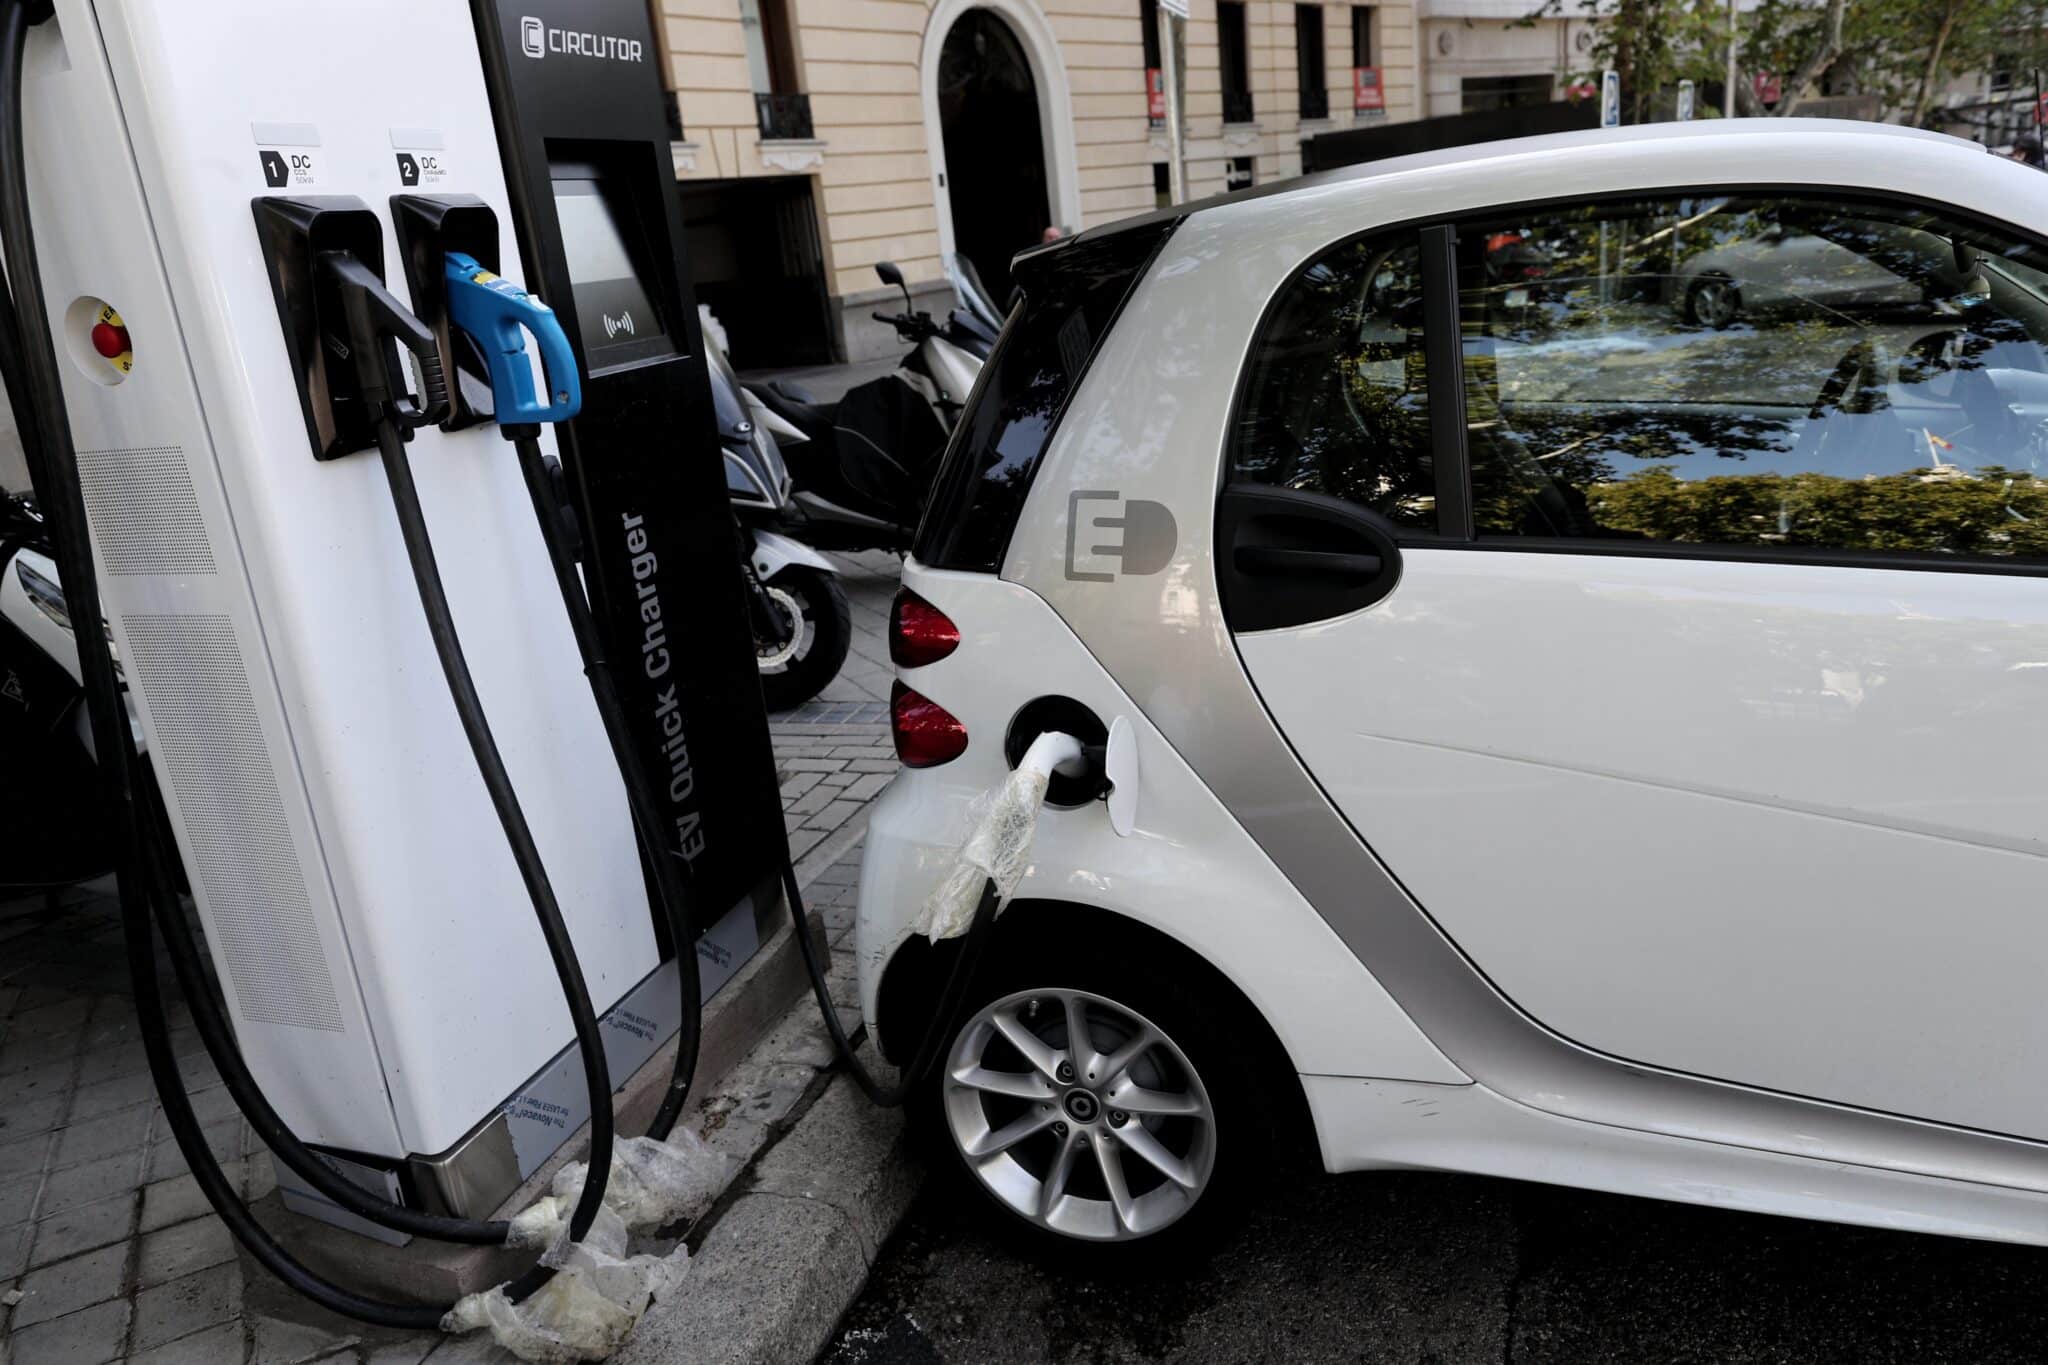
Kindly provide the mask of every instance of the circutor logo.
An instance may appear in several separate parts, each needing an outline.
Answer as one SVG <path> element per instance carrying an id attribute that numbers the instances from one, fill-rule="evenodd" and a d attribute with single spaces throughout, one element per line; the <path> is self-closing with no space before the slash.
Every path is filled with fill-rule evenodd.
<path id="1" fill-rule="evenodd" d="M 643 58 L 643 44 L 640 40 L 599 33 L 548 27 L 536 16 L 523 16 L 520 22 L 521 49 L 528 58 L 540 59 L 551 52 L 563 54 L 621 61 L 640 62 Z"/>

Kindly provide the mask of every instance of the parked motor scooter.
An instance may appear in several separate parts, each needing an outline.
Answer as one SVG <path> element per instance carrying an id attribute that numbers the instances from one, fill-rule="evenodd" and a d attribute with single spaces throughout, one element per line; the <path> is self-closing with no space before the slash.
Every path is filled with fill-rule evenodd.
<path id="1" fill-rule="evenodd" d="M 53 559 L 50 535 L 31 497 L 0 492 L 0 771 L 11 778 L 0 786 L 0 894 L 54 890 L 110 871 L 113 848 L 98 798 L 93 753 L 72 621 Z M 162 819 L 160 801 L 152 785 L 143 792 L 146 818 Z M 139 749 L 143 740 L 131 706 L 130 721 Z"/>
<path id="2" fill-rule="evenodd" d="M 739 525 L 750 610 L 765 702 L 770 710 L 787 710 L 817 695 L 840 671 L 851 644 L 850 606 L 831 561 L 783 532 L 792 481 L 774 435 L 756 419 L 715 332 L 706 328 L 705 344 L 727 488 Z"/>
<path id="3" fill-rule="evenodd" d="M 904 292 L 905 311 L 896 315 L 875 313 L 913 347 L 893 373 L 852 389 L 838 403 L 818 403 L 799 387 L 779 380 L 748 391 L 761 420 L 780 440 L 794 480 L 786 529 L 815 545 L 840 549 L 908 549 L 941 452 L 968 399 L 995 337 L 979 311 L 994 312 L 983 300 L 980 311 L 964 303 L 942 324 L 915 308 L 899 268 L 886 260 L 876 266 L 878 277 Z"/>

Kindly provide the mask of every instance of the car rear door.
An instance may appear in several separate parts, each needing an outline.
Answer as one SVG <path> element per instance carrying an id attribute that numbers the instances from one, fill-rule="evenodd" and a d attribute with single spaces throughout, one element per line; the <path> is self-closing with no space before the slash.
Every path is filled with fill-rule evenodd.
<path id="1" fill-rule="evenodd" d="M 1248 673 L 1282 734 L 1352 827 L 1464 955 L 1528 1016 L 1583 1047 L 1659 1068 L 1994 1132 L 2048 1138 L 2048 1095 L 2037 1079 L 2048 1036 L 2048 782 L 2048 427 L 2048 255 L 2024 233 L 1915 204 L 1798 193 L 1677 192 L 1590 205 L 1506 209 L 1449 225 L 1366 236 L 1322 253 L 1286 283 L 1254 338 L 1228 436 L 1214 550 L 1225 618 Z M 1789 221 L 1818 226 L 1856 272 L 1880 267 L 1914 283 L 1924 302 L 1867 316 L 1819 303 L 1724 331 L 1684 323 L 1669 302 L 1692 257 L 1748 241 Z"/>

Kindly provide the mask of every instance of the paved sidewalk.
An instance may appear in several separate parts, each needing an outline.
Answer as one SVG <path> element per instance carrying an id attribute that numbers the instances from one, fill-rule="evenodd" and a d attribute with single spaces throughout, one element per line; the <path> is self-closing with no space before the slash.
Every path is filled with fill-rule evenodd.
<path id="1" fill-rule="evenodd" d="M 148 1075 L 124 974 L 118 913 L 105 887 L 80 891 L 54 911 L 40 904 L 0 908 L 0 1016 L 0 1323 L 0 1361 L 8 1365 L 90 1365 L 119 1359 L 161 1365 L 324 1361 L 394 1365 L 512 1360 L 480 1337 L 400 1336 L 337 1320 L 310 1326 L 295 1303 L 290 1319 L 268 1316 L 255 1300 L 274 1304 L 288 1291 L 268 1282 L 246 1286 L 226 1229 L 207 1207 L 167 1130 Z M 684 1121 L 721 1152 L 749 1161 L 818 1098 L 833 1056 L 808 992 L 745 1061 L 700 1099 Z M 274 1185 L 270 1156 L 252 1136 L 188 1026 L 172 1038 L 214 1149 L 252 1200 Z M 831 947 L 833 998 L 849 1016 L 855 1007 L 851 937 L 860 854 L 857 845 L 814 876 L 805 896 Z"/>
<path id="2" fill-rule="evenodd" d="M 216 1362 L 376 1361 L 379 1365 L 509 1359 L 473 1338 L 391 1337 L 336 1321 L 324 1329 L 266 1316 L 244 1300 L 271 1295 L 276 1286 L 245 1286 L 230 1238 L 197 1189 L 156 1105 L 130 996 L 118 910 L 108 881 L 71 889 L 60 898 L 0 902 L 0 1365 Z M 866 807 L 896 769 L 884 714 L 890 672 L 883 633 L 899 567 L 893 554 L 845 557 L 857 637 L 846 670 L 817 703 L 771 722 L 798 877 L 832 944 L 835 998 L 851 1006 L 850 934 Z M 687 1119 L 723 1149 L 758 1148 L 817 1096 L 831 1056 L 807 995 L 785 1023 Z M 271 1159 L 243 1122 L 178 1002 L 171 1041 L 211 1145 L 251 1201 L 275 1186 Z M 809 1032 L 794 1020 L 812 1013 Z"/>

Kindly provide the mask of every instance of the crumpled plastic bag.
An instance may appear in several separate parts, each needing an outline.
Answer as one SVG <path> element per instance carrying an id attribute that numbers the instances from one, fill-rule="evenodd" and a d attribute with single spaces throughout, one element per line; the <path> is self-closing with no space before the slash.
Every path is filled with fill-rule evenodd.
<path id="1" fill-rule="evenodd" d="M 549 1365 L 604 1359 L 623 1344 L 651 1302 L 675 1291 L 688 1268 L 688 1249 L 680 1244 L 668 1255 L 625 1256 L 628 1237 L 625 1221 L 606 1205 L 582 1241 L 569 1242 L 566 1224 L 540 1259 L 558 1273 L 522 1303 L 511 1303 L 502 1285 L 463 1297 L 440 1321 L 442 1330 L 453 1335 L 487 1327 L 497 1343 L 523 1360 Z"/>
<path id="2" fill-rule="evenodd" d="M 912 925 L 912 932 L 924 934 L 934 941 L 963 935 L 972 923 L 986 880 L 995 882 L 998 909 L 1009 901 L 1026 870 L 1037 821 L 1054 767 L 1083 755 L 1079 741 L 1069 735 L 1050 731 L 1039 736 L 1003 783 L 977 800 L 970 809 L 971 829 L 951 868 L 927 898 Z"/>
<path id="3" fill-rule="evenodd" d="M 617 1214 L 629 1230 L 658 1227 L 708 1207 L 726 1183 L 735 1159 L 713 1150 L 689 1129 L 680 1129 L 666 1142 L 647 1137 L 615 1138 L 611 1166 L 603 1206 Z M 551 1191 L 512 1219 L 507 1245 L 515 1247 L 549 1246 L 567 1223 L 582 1192 L 588 1166 L 584 1161 L 565 1164 L 551 1183 Z"/>
<path id="4" fill-rule="evenodd" d="M 629 1230 L 659 1227 L 708 1208 L 726 1182 L 734 1159 L 709 1148 L 695 1133 L 683 1128 L 667 1142 L 645 1137 L 617 1138 L 603 1204 L 587 1235 L 579 1242 L 568 1241 L 568 1223 L 587 1178 L 587 1162 L 565 1164 L 551 1183 L 551 1191 L 512 1219 L 508 1246 L 547 1248 L 539 1260 L 559 1273 L 522 1303 L 512 1304 L 501 1285 L 463 1297 L 442 1319 L 441 1328 L 452 1335 L 487 1327 L 498 1344 L 524 1360 L 554 1365 L 606 1358 L 624 1342 L 651 1301 L 675 1291 L 687 1268 L 687 1250 L 679 1244 L 671 1254 L 627 1256 Z"/>

